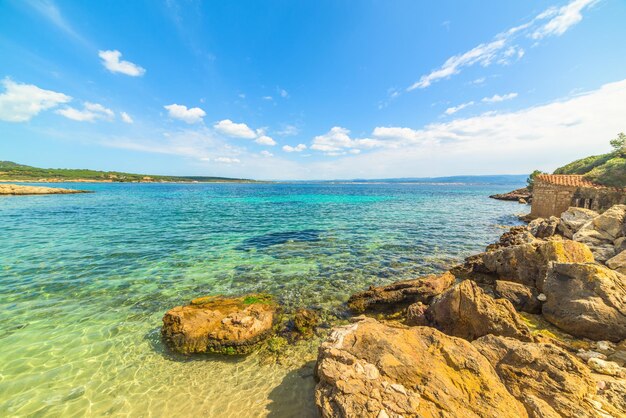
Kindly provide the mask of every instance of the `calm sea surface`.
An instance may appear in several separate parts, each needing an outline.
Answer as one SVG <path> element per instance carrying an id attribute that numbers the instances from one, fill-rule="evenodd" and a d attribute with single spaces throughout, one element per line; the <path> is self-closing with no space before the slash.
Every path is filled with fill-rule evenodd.
<path id="1" fill-rule="evenodd" d="M 479 250 L 502 234 L 502 225 L 517 224 L 515 215 L 528 210 L 524 205 L 487 199 L 488 194 L 507 191 L 522 185 L 464 184 L 60 184 L 64 187 L 95 190 L 94 194 L 0 198 L 0 416 L 116 416 L 301 417 L 314 416 L 312 364 L 316 341 L 293 346 L 291 359 L 278 364 L 265 362 L 256 354 L 240 360 L 211 357 L 184 358 L 167 353 L 158 333 L 164 311 L 200 295 L 264 291 L 276 295 L 286 307 L 307 306 L 332 309 L 344 303 L 350 293 L 367 287 L 440 270 Z"/>

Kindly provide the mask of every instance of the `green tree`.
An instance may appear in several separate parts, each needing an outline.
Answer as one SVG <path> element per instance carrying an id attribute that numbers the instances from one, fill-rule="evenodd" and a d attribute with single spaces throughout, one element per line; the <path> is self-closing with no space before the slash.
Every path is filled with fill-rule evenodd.
<path id="1" fill-rule="evenodd" d="M 535 179 L 537 175 L 541 174 L 545 174 L 541 171 L 539 170 L 534 170 L 528 177 L 526 181 L 527 181 L 527 185 L 528 189 L 532 191 L 534 184 Z"/>
<path id="2" fill-rule="evenodd" d="M 615 152 L 622 153 L 626 153 L 626 135 L 622 132 L 620 132 L 616 138 L 610 141 L 611 146 L 612 146 Z"/>

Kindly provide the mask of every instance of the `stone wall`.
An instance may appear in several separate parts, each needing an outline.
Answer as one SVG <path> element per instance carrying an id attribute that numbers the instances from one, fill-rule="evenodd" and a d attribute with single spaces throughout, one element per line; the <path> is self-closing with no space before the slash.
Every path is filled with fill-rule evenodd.
<path id="1" fill-rule="evenodd" d="M 533 192 L 531 216 L 535 218 L 539 217 L 546 218 L 552 216 L 559 216 L 571 206 L 587 208 L 599 212 L 603 212 L 616 204 L 626 204 L 626 192 L 615 189 L 605 188 L 592 188 L 580 187 L 557 185 L 544 182 L 536 182 L 533 188 Z"/>
<path id="2" fill-rule="evenodd" d="M 559 216 L 570 207 L 575 193 L 578 189 L 577 187 L 556 185 L 544 182 L 536 181 L 533 187 L 533 191 L 531 216 L 536 218 L 539 217 L 546 218 L 552 216 Z"/>

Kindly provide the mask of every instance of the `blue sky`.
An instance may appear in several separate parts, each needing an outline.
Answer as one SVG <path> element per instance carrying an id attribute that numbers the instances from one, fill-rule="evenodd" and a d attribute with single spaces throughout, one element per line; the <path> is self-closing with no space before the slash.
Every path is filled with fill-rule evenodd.
<path id="1" fill-rule="evenodd" d="M 213 175 L 269 179 L 371 178 L 481 174 L 526 173 L 534 169 L 551 170 L 575 158 L 608 151 L 608 141 L 626 127 L 626 4 L 623 0 L 443 1 L 254 1 L 202 2 L 189 0 L 84 2 L 55 0 L 0 0 L 0 159 L 43 167 L 91 168 L 160 174 Z"/>

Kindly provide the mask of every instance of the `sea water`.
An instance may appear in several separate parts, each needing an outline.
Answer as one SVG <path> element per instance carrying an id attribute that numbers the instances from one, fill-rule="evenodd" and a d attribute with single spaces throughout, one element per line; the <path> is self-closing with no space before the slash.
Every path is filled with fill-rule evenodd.
<path id="1" fill-rule="evenodd" d="M 327 310 L 339 309 L 353 291 L 443 270 L 495 240 L 507 226 L 518 223 L 515 215 L 529 210 L 518 203 L 489 200 L 488 194 L 507 191 L 521 185 L 384 183 L 380 184 L 119 184 L 54 184 L 58 186 L 93 190 L 93 194 L 0 197 L 0 416 L 13 416 L 262 417 L 315 417 L 313 368 L 317 341 L 303 342 L 287 351 L 287 360 L 266 363 L 257 353 L 244 358 L 209 356 L 184 357 L 170 353 L 160 339 L 161 318 L 165 311 L 201 295 L 272 292 L 287 309 L 301 306 Z"/>

